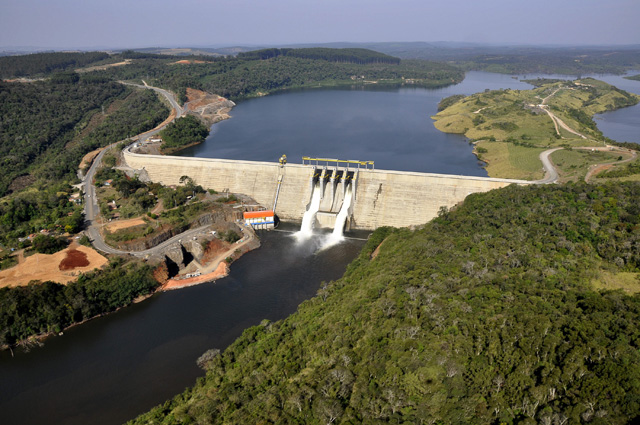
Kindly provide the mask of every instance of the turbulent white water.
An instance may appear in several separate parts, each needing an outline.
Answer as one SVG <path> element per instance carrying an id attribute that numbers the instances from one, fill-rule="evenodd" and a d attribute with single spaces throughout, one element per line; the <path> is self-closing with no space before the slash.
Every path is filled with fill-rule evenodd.
<path id="1" fill-rule="evenodd" d="M 312 236 L 315 219 L 320 206 L 321 198 L 321 189 L 319 184 L 316 184 L 313 189 L 311 203 L 308 209 L 304 214 L 300 231 L 295 234 L 298 239 L 301 240 L 307 239 Z"/>
<path id="2" fill-rule="evenodd" d="M 343 233 L 346 221 L 348 217 L 348 211 L 351 204 L 352 198 L 352 189 L 350 185 L 347 188 L 343 203 L 341 208 L 336 218 L 334 229 L 332 233 L 327 239 L 324 244 L 322 248 L 323 249 L 333 246 L 345 239 L 344 238 Z"/>

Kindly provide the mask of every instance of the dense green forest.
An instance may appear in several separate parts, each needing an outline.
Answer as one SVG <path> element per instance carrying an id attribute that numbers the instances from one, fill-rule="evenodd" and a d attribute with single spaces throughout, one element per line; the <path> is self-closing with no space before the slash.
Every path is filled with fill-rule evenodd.
<path id="1" fill-rule="evenodd" d="M 69 81 L 65 78 L 24 84 L 16 83 L 0 83 L 0 156 L 4 173 L 0 176 L 0 197 L 10 190 L 10 183 L 18 176 L 30 174 L 36 179 L 57 180 L 74 176 L 81 159 L 89 151 L 152 128 L 167 116 L 169 110 L 158 100 L 156 95 L 145 91 L 136 92 L 120 84 L 90 75 L 80 77 L 73 73 L 76 78 Z M 122 100 L 113 107 L 119 109 L 112 114 L 108 107 L 116 100 Z"/>
<path id="2" fill-rule="evenodd" d="M 603 274 L 638 273 L 640 264 L 640 184 L 580 185 L 511 187 L 482 194 L 471 194 L 462 206 L 441 215 L 417 231 L 382 228 L 373 233 L 359 257 L 349 267 L 341 280 L 322 285 L 314 299 L 304 302 L 296 313 L 282 321 L 252 327 L 221 354 L 217 349 L 208 352 L 197 362 L 208 370 L 195 386 L 132 422 L 137 424 L 220 423 L 305 423 L 558 424 L 573 423 L 614 424 L 635 423 L 640 417 L 640 297 L 617 291 L 595 292 L 593 285 Z"/>
<path id="3" fill-rule="evenodd" d="M 14 344 L 31 336 L 52 332 L 59 332 L 68 326 L 130 304 L 137 297 L 151 293 L 157 288 L 158 282 L 154 280 L 150 266 L 134 263 L 125 264 L 123 260 L 114 258 L 106 269 L 83 274 L 74 282 L 64 285 L 53 282 L 33 283 L 25 287 L 7 288 L 0 288 L 0 346 Z"/>
<path id="4" fill-rule="evenodd" d="M 347 84 L 363 84 L 365 80 L 386 80 L 390 83 L 400 84 L 405 79 L 413 79 L 416 85 L 433 87 L 448 85 L 462 81 L 464 74 L 461 70 L 447 64 L 424 61 L 403 61 L 399 64 L 391 63 L 373 63 L 363 64 L 296 57 L 288 54 L 270 58 L 265 60 L 252 60 L 232 57 L 222 58 L 207 58 L 207 63 L 176 64 L 176 58 L 151 59 L 141 60 L 126 66 L 109 69 L 98 73 L 111 79 L 130 80 L 138 80 L 143 79 L 150 84 L 168 88 L 178 93 L 182 101 L 186 100 L 185 89 L 189 87 L 214 93 L 236 100 L 248 97 L 266 94 L 289 88 L 314 87 Z M 180 59 L 194 59 L 188 56 Z"/>
<path id="5" fill-rule="evenodd" d="M 92 63 L 105 60 L 110 57 L 107 53 L 101 52 L 78 52 L 74 53 L 56 52 L 48 53 L 36 53 L 28 55 L 12 56 L 0 57 L 0 78 L 6 79 L 14 77 L 37 76 L 57 71 L 71 70 L 75 68 L 86 66 Z"/>
<path id="6" fill-rule="evenodd" d="M 237 57 L 241 59 L 252 60 L 263 60 L 281 56 L 285 56 L 316 60 L 324 60 L 332 62 L 341 62 L 363 64 L 377 63 L 396 64 L 400 64 L 400 59 L 381 53 L 367 49 L 355 48 L 334 49 L 328 48 L 300 48 L 296 49 L 288 48 L 272 48 L 238 53 Z"/>
<path id="7" fill-rule="evenodd" d="M 472 43 L 387 42 L 389 43 L 334 43 L 331 47 L 360 47 L 370 49 L 403 59 L 423 59 L 454 64 L 462 67 L 467 70 L 479 70 L 503 73 L 542 73 L 574 75 L 605 73 L 621 74 L 640 67 L 640 49 L 639 45 L 629 46 L 540 47 L 536 46 L 495 46 Z"/>
<path id="8" fill-rule="evenodd" d="M 76 180 L 76 173 L 82 157 L 90 151 L 152 128 L 165 119 L 169 110 L 152 91 L 135 90 L 95 75 L 57 74 L 54 80 L 29 83 L 0 83 L 0 161 L 4 172 L 0 176 L 0 196 L 9 195 L 0 199 L 0 242 L 14 244 L 17 238 L 46 229 L 70 229 L 74 232 L 80 231 L 82 220 L 79 207 L 67 200 L 73 189 L 67 184 Z"/>
<path id="9" fill-rule="evenodd" d="M 69 201 L 69 196 L 74 190 L 67 184 L 63 182 L 40 186 L 35 190 L 23 191 L 17 194 L 0 199 L 0 243 L 14 246 L 18 239 L 45 229 L 62 232 L 67 231 L 73 233 L 79 232 L 84 224 L 84 218 L 80 206 Z"/>
<path id="10" fill-rule="evenodd" d="M 59 179 L 63 176 L 75 171 L 73 167 L 78 165 L 83 154 L 92 149 L 75 152 L 66 150 L 64 146 L 74 138 L 76 128 L 84 121 L 88 121 L 90 111 L 97 111 L 101 106 L 127 94 L 127 88 L 114 82 L 98 83 L 81 80 L 74 83 L 57 83 L 46 81 L 25 84 L 13 83 L 0 83 L 0 154 L 3 172 L 0 176 L 0 196 L 6 194 L 13 179 L 20 175 L 30 173 L 35 164 L 39 164 L 37 176 L 47 179 Z M 55 161 L 62 155 L 75 157 L 74 165 L 68 161 Z"/>
<path id="11" fill-rule="evenodd" d="M 201 143 L 205 140 L 209 133 L 209 128 L 203 124 L 199 119 L 192 115 L 187 115 L 178 119 L 171 123 L 163 130 L 158 134 L 163 140 L 161 148 L 163 152 L 171 152 L 190 145 Z"/>

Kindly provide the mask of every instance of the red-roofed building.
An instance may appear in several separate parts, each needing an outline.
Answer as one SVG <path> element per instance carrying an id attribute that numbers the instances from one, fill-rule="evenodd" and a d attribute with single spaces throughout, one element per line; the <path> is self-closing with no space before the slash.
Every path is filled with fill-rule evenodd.
<path id="1" fill-rule="evenodd" d="M 244 212 L 244 219 L 246 224 L 251 226 L 255 229 L 273 229 L 275 224 L 274 216 L 274 212 L 271 210 L 264 211 L 258 211 Z"/>

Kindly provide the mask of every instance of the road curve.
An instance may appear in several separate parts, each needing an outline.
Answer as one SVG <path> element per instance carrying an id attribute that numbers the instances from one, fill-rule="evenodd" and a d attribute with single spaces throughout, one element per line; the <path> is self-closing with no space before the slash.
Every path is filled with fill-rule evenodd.
<path id="1" fill-rule="evenodd" d="M 156 87 L 150 86 L 142 79 L 143 85 L 122 81 L 118 82 L 122 84 L 144 89 L 149 89 L 153 90 L 162 95 L 169 101 L 172 107 L 176 113 L 176 118 L 181 117 L 184 113 L 183 108 L 179 104 L 174 94 L 166 90 Z"/>
<path id="2" fill-rule="evenodd" d="M 547 150 L 540 153 L 539 157 L 543 165 L 545 172 L 545 178 L 531 182 L 537 184 L 546 184 L 555 183 L 558 179 L 559 175 L 555 167 L 551 161 L 549 157 L 552 153 L 563 148 L 560 147 Z"/>
<path id="3" fill-rule="evenodd" d="M 106 244 L 99 231 L 100 224 L 95 221 L 99 211 L 97 200 L 95 187 L 93 181 L 96 173 L 101 164 L 101 160 L 106 153 L 122 142 L 127 143 L 139 139 L 142 135 L 149 136 L 156 134 L 164 128 L 168 123 L 159 126 L 152 130 L 141 134 L 134 137 L 113 143 L 104 148 L 96 157 L 83 179 L 84 190 L 85 194 L 85 226 L 87 229 L 87 233 L 94 247 L 98 250 L 108 254 L 132 255 L 138 257 L 143 257 L 154 254 L 182 238 L 187 238 L 204 231 L 207 226 L 200 227 L 196 229 L 190 229 L 164 242 L 153 248 L 142 251 L 124 251 L 116 249 Z M 151 89 L 164 96 L 170 103 L 175 112 L 176 119 L 185 113 L 176 100 L 174 95 L 166 90 L 150 86 L 143 81 L 144 85 L 129 83 L 120 81 L 120 83 L 144 89 Z"/>

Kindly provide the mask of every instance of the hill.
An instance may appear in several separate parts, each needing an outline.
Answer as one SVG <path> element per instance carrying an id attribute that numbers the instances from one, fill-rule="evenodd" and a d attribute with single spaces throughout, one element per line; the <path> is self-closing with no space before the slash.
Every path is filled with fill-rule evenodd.
<path id="1" fill-rule="evenodd" d="M 260 96 L 286 89 L 299 88 L 331 87 L 347 85 L 380 84 L 409 84 L 427 87 L 444 86 L 462 81 L 464 74 L 461 70 L 448 64 L 414 60 L 402 61 L 387 55 L 362 49 L 268 49 L 240 54 L 236 57 L 186 56 L 172 57 L 125 51 L 122 56 L 113 60 L 130 58 L 137 59 L 127 66 L 109 69 L 98 73 L 110 79 L 138 81 L 143 79 L 149 84 L 170 89 L 177 93 L 182 101 L 186 101 L 186 87 L 217 94 L 235 101 L 245 98 Z"/>
<path id="2" fill-rule="evenodd" d="M 488 91 L 467 96 L 453 96 L 442 101 L 440 111 L 433 117 L 436 128 L 443 132 L 463 134 L 476 144 L 476 152 L 479 158 L 488 162 L 487 171 L 493 177 L 536 179 L 542 178 L 542 165 L 537 156 L 544 150 L 554 147 L 576 148 L 605 146 L 606 140 L 591 117 L 595 114 L 637 104 L 640 96 L 620 90 L 606 83 L 589 78 L 574 81 L 552 80 L 532 80 L 537 87 L 531 90 L 506 90 Z M 615 152 L 610 159 L 604 154 L 584 159 L 580 165 L 585 174 L 589 165 L 597 161 L 614 160 L 621 154 Z M 567 166 L 575 165 L 577 160 L 573 158 Z M 566 175 L 572 170 L 564 169 Z"/>
<path id="3" fill-rule="evenodd" d="M 636 278 L 629 291 L 639 292 L 640 183 L 626 183 L 606 186 L 576 185 L 515 187 L 469 196 L 463 205 L 415 231 L 379 228 L 341 279 L 322 286 L 317 296 L 301 305 L 298 311 L 287 319 L 250 328 L 224 352 L 208 351 L 198 362 L 207 369 L 206 376 L 182 394 L 137 419 L 131 424 L 218 423 L 411 423 L 507 424 L 564 423 L 625 424 L 640 419 L 640 297 L 619 291 L 595 291 L 605 277 L 628 273 Z"/>

